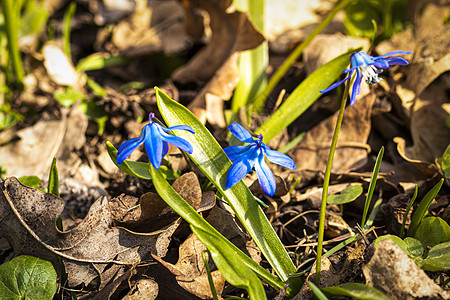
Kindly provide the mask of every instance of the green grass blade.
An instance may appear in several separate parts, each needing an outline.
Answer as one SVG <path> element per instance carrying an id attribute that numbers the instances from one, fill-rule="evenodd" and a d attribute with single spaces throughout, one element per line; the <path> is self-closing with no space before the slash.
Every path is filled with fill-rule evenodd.
<path id="1" fill-rule="evenodd" d="M 441 179 L 424 197 L 415 211 L 412 217 L 410 226 L 408 231 L 407 234 L 408 237 L 411 237 L 415 235 L 417 229 L 425 216 L 426 213 L 431 203 L 438 193 L 445 179 Z"/>
<path id="2" fill-rule="evenodd" d="M 289 69 L 295 62 L 299 58 L 303 51 L 306 47 L 313 39 L 316 36 L 329 24 L 337 13 L 344 8 L 354 0 L 344 0 L 339 2 L 336 6 L 323 20 L 305 39 L 302 43 L 297 46 L 278 69 L 273 75 L 264 89 L 261 93 L 259 93 L 253 104 L 252 110 L 255 112 L 259 112 L 264 106 L 265 102 L 267 98 L 279 82 Z"/>
<path id="3" fill-rule="evenodd" d="M 185 220 L 189 223 L 192 230 L 200 240 L 208 249 L 212 253 L 212 257 L 221 271 L 222 275 L 232 284 L 247 289 L 250 294 L 251 290 L 256 295 L 260 295 L 259 289 L 264 293 L 261 283 L 255 274 L 258 274 L 262 278 L 275 287 L 282 288 L 283 284 L 274 276 L 251 259 L 224 237 L 213 227 L 202 218 L 199 213 L 182 198 L 172 187 L 164 177 L 160 170 L 156 169 L 149 163 L 149 171 L 155 188 L 159 196 L 177 213 Z M 261 286 L 260 288 L 254 286 L 256 280 Z"/>
<path id="4" fill-rule="evenodd" d="M 295 89 L 282 105 L 275 112 L 255 133 L 262 133 L 264 137 L 264 142 L 267 143 L 302 114 L 304 112 L 322 95 L 319 91 L 325 89 L 337 80 L 350 61 L 349 55 L 355 51 L 359 51 L 359 49 L 352 49 L 329 62 L 316 70 L 310 75 L 298 86 Z"/>
<path id="5" fill-rule="evenodd" d="M 213 136 L 206 128 L 190 111 L 180 104 L 171 99 L 156 87 L 156 96 L 159 109 L 165 121 L 168 126 L 182 125 L 182 124 L 191 126 L 195 132 L 195 135 L 181 131 L 174 132 L 174 134 L 181 137 L 190 142 L 194 150 L 192 155 L 189 155 L 192 160 L 216 187 L 224 197 L 246 229 L 258 246 L 281 280 L 290 284 L 294 291 L 300 288 L 302 283 L 300 278 L 289 278 L 288 274 L 292 274 L 296 273 L 296 269 L 285 249 L 264 213 L 243 181 L 239 182 L 232 188 L 225 190 L 226 175 L 231 165 L 230 161 L 223 150 Z"/>
<path id="6" fill-rule="evenodd" d="M 369 186 L 368 192 L 365 203 L 363 213 L 361 224 L 361 227 L 364 228 L 368 211 L 372 198 L 376 183 L 377 180 L 380 167 L 384 152 L 384 147 L 381 147 L 380 151 L 379 151 L 373 171 Z"/>
<path id="7" fill-rule="evenodd" d="M 4 23 L 8 44 L 9 53 L 12 63 L 16 80 L 21 90 L 23 87 L 23 83 L 24 73 L 23 66 L 20 53 L 18 39 L 18 32 L 20 17 L 20 10 L 22 6 L 18 0 L 15 4 L 13 0 L 1 0 L 2 7 L 2 11 L 4 16 Z"/>
<path id="8" fill-rule="evenodd" d="M 218 298 L 211 272 L 208 262 L 207 257 L 206 259 L 205 253 L 209 253 L 210 256 L 211 254 L 209 251 L 205 250 L 206 251 L 202 251 L 202 257 L 206 271 L 208 279 L 208 282 L 210 286 L 211 291 L 213 298 L 213 300 L 218 300 Z"/>
<path id="9" fill-rule="evenodd" d="M 312 282 L 308 281 L 308 283 L 312 291 L 314 296 L 315 296 L 315 299 L 322 300 L 328 300 L 328 299 L 322 291 Z"/>
<path id="10" fill-rule="evenodd" d="M 258 94 L 263 90 L 267 83 L 266 76 L 266 70 L 269 62 L 268 53 L 268 42 L 265 41 L 255 49 L 244 51 L 239 54 L 239 73 L 240 75 L 239 82 L 234 92 L 231 107 L 232 111 L 237 113 L 241 107 L 247 107 L 248 104 L 251 104 Z M 265 8 L 264 1 L 256 0 L 234 0 L 234 5 L 237 10 L 247 12 L 251 21 L 252 21 L 257 30 L 264 34 L 264 24 Z"/>
<path id="11" fill-rule="evenodd" d="M 48 182 L 48 193 L 50 193 L 58 197 L 60 197 L 59 190 L 59 181 L 58 172 L 56 164 L 56 157 L 54 157 L 51 165 Z"/>
<path id="12" fill-rule="evenodd" d="M 66 55 L 70 60 L 71 58 L 70 40 L 71 32 L 71 20 L 73 17 L 76 11 L 76 6 L 77 8 L 76 2 L 71 2 L 68 7 L 64 16 L 63 21 L 62 33 L 63 45 L 63 50 Z"/>
<path id="13" fill-rule="evenodd" d="M 401 238 L 404 238 L 404 231 L 406 223 L 407 217 L 412 206 L 415 201 L 416 198 L 418 193 L 418 187 L 416 183 L 413 196 L 408 205 L 403 216 L 403 218 L 400 235 Z"/>

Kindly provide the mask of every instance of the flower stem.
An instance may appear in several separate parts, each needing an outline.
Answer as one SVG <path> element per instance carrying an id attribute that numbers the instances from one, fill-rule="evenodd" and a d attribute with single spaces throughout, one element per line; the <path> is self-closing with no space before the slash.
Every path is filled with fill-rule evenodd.
<path id="1" fill-rule="evenodd" d="M 347 99 L 349 92 L 349 88 L 352 82 L 348 82 L 345 89 L 343 95 L 341 102 L 340 109 L 331 145 L 325 172 L 324 179 L 322 198 L 321 206 L 320 210 L 319 229 L 318 241 L 316 263 L 316 267 L 315 284 L 319 286 L 321 260 L 323 245 L 324 231 L 326 210 L 328 190 L 331 173 L 332 164 L 337 144 L 340 129 L 342 122 L 346 104 Z"/>

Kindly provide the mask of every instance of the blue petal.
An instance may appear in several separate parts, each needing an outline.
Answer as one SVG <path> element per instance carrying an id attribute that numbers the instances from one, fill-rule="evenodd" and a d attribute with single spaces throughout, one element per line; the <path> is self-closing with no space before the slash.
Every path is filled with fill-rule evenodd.
<path id="1" fill-rule="evenodd" d="M 159 169 L 161 165 L 163 154 L 163 141 L 161 137 L 160 133 L 157 127 L 158 123 L 151 123 L 149 127 L 149 136 L 145 140 L 145 148 L 150 161 L 155 169 Z"/>
<path id="2" fill-rule="evenodd" d="M 385 59 L 381 59 L 376 61 L 372 64 L 376 67 L 381 69 L 385 69 L 389 68 L 389 62 Z"/>
<path id="3" fill-rule="evenodd" d="M 145 125 L 139 137 L 128 140 L 121 144 L 118 149 L 117 158 L 117 163 L 118 165 L 122 164 L 124 160 L 128 158 L 134 150 L 136 150 L 143 142 L 145 138 L 146 132 L 146 127 L 149 125 Z"/>
<path id="4" fill-rule="evenodd" d="M 267 157 L 270 162 L 274 163 L 292 170 L 296 170 L 296 166 L 293 160 L 288 156 L 280 152 L 273 150 L 265 150 L 266 157 Z"/>
<path id="5" fill-rule="evenodd" d="M 338 82 L 333 84 L 329 87 L 324 90 L 321 90 L 318 92 L 323 93 L 327 93 L 327 92 L 332 90 L 343 83 L 351 77 L 351 72 L 349 76 L 348 76 L 344 79 Z"/>
<path id="6" fill-rule="evenodd" d="M 352 92 L 350 101 L 350 105 L 352 106 L 355 104 L 356 100 L 356 96 L 360 94 L 362 79 L 363 76 L 362 76 L 360 71 L 358 69 L 355 81 L 352 88 Z"/>
<path id="7" fill-rule="evenodd" d="M 228 128 L 233 135 L 242 142 L 247 143 L 251 143 L 255 141 L 250 133 L 241 125 L 235 122 L 228 126 Z"/>
<path id="8" fill-rule="evenodd" d="M 274 195 L 276 189 L 276 185 L 275 178 L 272 172 L 265 162 L 264 160 L 264 156 L 263 154 L 258 156 L 258 161 L 255 165 L 255 170 L 257 174 L 259 183 L 263 190 L 267 195 L 272 196 Z"/>
<path id="9" fill-rule="evenodd" d="M 190 126 L 186 125 L 175 125 L 177 126 L 168 127 L 170 128 L 165 128 L 161 126 L 162 129 L 166 132 L 174 130 L 184 130 L 192 133 L 195 134 L 195 131 Z"/>
<path id="10" fill-rule="evenodd" d="M 255 148 L 243 155 L 238 159 L 234 162 L 228 171 L 226 180 L 225 189 L 231 188 L 232 187 L 246 176 L 255 165 L 257 157 L 257 150 L 256 146 Z"/>
<path id="11" fill-rule="evenodd" d="M 373 63 L 375 58 L 366 53 L 362 51 L 359 52 L 355 53 L 351 56 L 351 66 L 354 67 L 362 67 L 367 66 Z"/>
<path id="12" fill-rule="evenodd" d="M 241 157 L 245 152 L 249 150 L 252 146 L 255 147 L 254 145 L 250 144 L 249 145 L 241 146 L 231 146 L 223 149 L 228 157 L 233 162 Z"/>
<path id="13" fill-rule="evenodd" d="M 163 141 L 163 146 L 162 157 L 165 157 L 167 154 L 169 150 L 169 144 L 167 142 Z"/>
<path id="14" fill-rule="evenodd" d="M 388 66 L 397 65 L 407 65 L 410 63 L 407 60 L 401 57 L 391 57 L 393 58 L 388 58 L 384 60 L 390 65 Z"/>
<path id="15" fill-rule="evenodd" d="M 177 147 L 181 150 L 190 154 L 192 154 L 193 150 L 192 146 L 189 142 L 182 138 L 171 134 L 166 133 L 162 130 L 158 130 L 162 140 L 171 144 Z M 157 128 L 162 128 L 161 126 Z"/>
<path id="16" fill-rule="evenodd" d="M 373 58 L 375 58 L 376 59 L 385 57 L 390 56 L 404 54 L 410 54 L 413 52 L 411 51 L 404 51 L 398 50 L 396 51 L 389 52 L 387 53 Z"/>

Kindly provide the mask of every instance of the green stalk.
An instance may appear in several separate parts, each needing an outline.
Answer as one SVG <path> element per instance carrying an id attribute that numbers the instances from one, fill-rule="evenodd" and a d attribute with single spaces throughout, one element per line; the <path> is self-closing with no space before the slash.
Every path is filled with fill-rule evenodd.
<path id="1" fill-rule="evenodd" d="M 403 239 L 404 237 L 404 233 L 407 217 L 416 198 L 418 193 L 418 187 L 416 183 L 414 193 L 407 207 L 403 216 L 402 226 L 401 227 L 401 231 L 399 237 Z"/>
<path id="2" fill-rule="evenodd" d="M 62 37 L 63 35 L 63 50 L 66 55 L 70 60 L 71 58 L 70 40 L 71 32 L 71 20 L 73 17 L 76 11 L 76 2 L 71 2 L 65 13 L 63 20 Z"/>
<path id="3" fill-rule="evenodd" d="M 361 224 L 362 228 L 364 228 L 368 211 L 371 201 L 375 187 L 381 163 L 384 152 L 384 147 L 382 147 L 379 152 L 377 158 L 372 175 L 368 190 L 368 192 L 365 203 L 363 211 L 363 214 Z"/>
<path id="4" fill-rule="evenodd" d="M 265 41 L 255 49 L 244 51 L 239 54 L 239 73 L 240 75 L 239 82 L 236 88 L 233 96 L 231 108 L 234 113 L 238 112 L 241 107 L 246 107 L 263 89 L 267 85 L 266 74 L 266 70 L 268 63 L 268 42 Z M 264 18 L 265 14 L 265 1 L 257 0 L 235 0 L 234 5 L 237 10 L 248 12 L 250 19 L 258 31 L 264 34 L 265 30 Z"/>
<path id="5" fill-rule="evenodd" d="M 289 69 L 295 62 L 299 58 L 303 51 L 309 44 L 313 39 L 316 36 L 327 26 L 338 12 L 344 8 L 354 0 L 344 0 L 339 2 L 336 6 L 323 20 L 305 39 L 302 43 L 297 46 L 273 75 L 270 79 L 268 83 L 262 92 L 258 94 L 254 101 L 252 110 L 255 112 L 260 112 L 264 105 L 267 98 L 279 82 Z"/>
<path id="6" fill-rule="evenodd" d="M 317 250 L 316 265 L 316 269 L 315 284 L 319 286 L 321 259 L 323 246 L 324 230 L 326 210 L 328 191 L 331 173 L 332 164 L 336 148 L 340 130 L 346 105 L 346 101 L 349 93 L 349 87 L 351 86 L 352 80 L 350 82 L 348 81 L 342 98 L 341 103 L 340 109 L 331 145 L 325 172 L 322 197 L 322 201 L 320 210 L 319 229 L 318 243 Z"/>
<path id="7" fill-rule="evenodd" d="M 15 11 L 13 6 L 14 6 L 13 0 L 2 0 L 1 2 L 2 4 L 6 33 L 8 41 L 8 46 L 13 67 L 15 76 L 20 89 L 23 89 L 23 83 L 24 73 L 18 41 L 18 32 L 20 13 Z M 16 5 L 20 5 L 17 2 Z"/>

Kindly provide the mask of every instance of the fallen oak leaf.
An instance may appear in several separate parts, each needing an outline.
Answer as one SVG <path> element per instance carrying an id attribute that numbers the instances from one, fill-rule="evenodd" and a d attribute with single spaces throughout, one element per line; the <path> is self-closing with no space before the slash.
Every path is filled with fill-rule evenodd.
<path id="1" fill-rule="evenodd" d="M 93 203 L 86 217 L 80 223 L 70 230 L 61 232 L 55 227 L 55 221 L 63 211 L 64 205 L 63 200 L 53 195 L 43 193 L 38 190 L 26 187 L 20 184 L 16 178 L 12 177 L 6 179 L 1 186 L 0 201 L 0 235 L 6 237 L 14 250 L 16 255 L 27 254 L 39 257 L 51 261 L 57 271 L 61 270 L 61 261 L 68 275 L 68 286 L 76 286 L 81 284 L 95 286 L 100 289 L 112 279 L 126 271 L 128 265 L 133 265 L 150 258 L 150 252 L 162 257 L 166 254 L 170 237 L 178 226 L 178 222 L 170 226 L 164 231 L 158 234 L 136 234 L 121 228 L 113 228 L 107 198 L 103 196 Z"/>
<path id="2" fill-rule="evenodd" d="M 211 39 L 208 45 L 197 53 L 189 62 L 175 71 L 172 76 L 172 80 L 182 83 L 197 81 L 204 82 L 208 81 L 235 51 L 243 51 L 255 48 L 263 42 L 264 38 L 254 27 L 245 13 L 236 11 L 229 13 L 227 11 L 232 1 L 228 0 L 224 1 L 220 0 L 190 0 L 190 6 L 197 7 L 203 9 L 209 14 L 211 31 L 212 31 Z"/>

